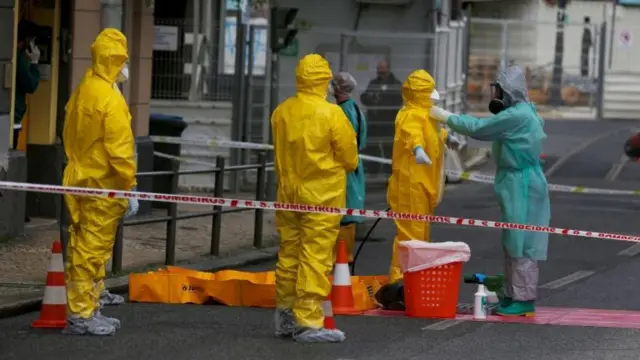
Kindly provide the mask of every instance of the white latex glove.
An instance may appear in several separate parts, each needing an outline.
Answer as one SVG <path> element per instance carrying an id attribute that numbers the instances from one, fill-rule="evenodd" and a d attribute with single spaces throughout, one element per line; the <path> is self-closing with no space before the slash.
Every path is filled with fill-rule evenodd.
<path id="1" fill-rule="evenodd" d="M 137 199 L 131 198 L 133 199 L 128 199 L 128 208 L 125 214 L 124 218 L 129 218 L 136 215 L 139 209 L 139 202 Z"/>
<path id="2" fill-rule="evenodd" d="M 39 61 L 41 55 L 40 52 L 39 48 L 37 47 L 33 41 L 31 43 L 30 41 L 28 48 L 27 47 L 26 52 L 27 56 L 31 59 L 32 64 L 37 64 Z"/>
<path id="3" fill-rule="evenodd" d="M 436 106 L 432 106 L 430 112 L 430 116 L 436 120 L 443 123 L 446 123 L 449 116 L 453 115 L 454 114 L 441 108 Z"/>
<path id="4" fill-rule="evenodd" d="M 417 147 L 414 152 L 416 159 L 416 163 L 419 164 L 424 164 L 431 165 L 432 163 L 431 159 L 429 157 L 421 147 Z"/>
<path id="5" fill-rule="evenodd" d="M 447 146 L 451 148 L 452 149 L 456 150 L 461 146 L 461 142 L 455 135 L 449 134 L 447 138 Z"/>

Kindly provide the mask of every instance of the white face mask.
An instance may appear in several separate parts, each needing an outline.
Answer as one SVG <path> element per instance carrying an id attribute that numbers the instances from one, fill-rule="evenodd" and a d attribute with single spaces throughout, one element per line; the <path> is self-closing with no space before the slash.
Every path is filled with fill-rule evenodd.
<path id="1" fill-rule="evenodd" d="M 333 96 L 334 96 L 334 89 L 332 83 L 333 82 L 330 82 L 328 88 L 328 95 Z"/>
<path id="2" fill-rule="evenodd" d="M 123 68 L 122 68 L 118 77 L 117 82 L 123 83 L 124 82 L 128 80 L 129 76 L 129 71 L 128 66 L 126 63 Z"/>

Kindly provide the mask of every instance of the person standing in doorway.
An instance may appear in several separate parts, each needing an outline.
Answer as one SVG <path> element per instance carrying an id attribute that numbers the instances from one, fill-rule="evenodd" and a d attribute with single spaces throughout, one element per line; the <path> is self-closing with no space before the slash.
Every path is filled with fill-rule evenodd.
<path id="1" fill-rule="evenodd" d="M 38 67 L 38 63 L 40 59 L 40 49 L 34 44 L 39 31 L 39 26 L 33 22 L 28 20 L 22 20 L 18 25 L 18 33 L 17 56 L 15 90 L 14 117 L 13 140 L 13 149 L 16 150 L 26 151 L 26 140 L 28 125 L 23 123 L 27 107 L 27 94 L 32 94 L 37 90 L 40 80 L 40 72 Z M 19 138 L 24 127 L 26 133 L 22 134 L 23 139 Z M 25 222 L 30 222 L 30 218 L 25 215 Z M 18 146 L 20 141 L 22 141 L 22 146 Z"/>
<path id="2" fill-rule="evenodd" d="M 40 26 L 28 20 L 21 20 L 18 26 L 17 62 L 16 69 L 14 117 L 13 149 L 16 149 L 18 144 L 18 138 L 22 128 L 22 121 L 27 109 L 27 104 L 26 100 L 27 94 L 32 94 L 37 90 L 40 80 L 40 73 L 38 68 L 38 64 L 40 57 L 40 52 L 38 48 L 35 44 L 35 40 Z"/>
<path id="3" fill-rule="evenodd" d="M 590 50 L 593 45 L 592 32 L 592 26 L 590 22 L 590 17 L 586 16 L 584 19 L 584 27 L 582 36 L 581 57 L 581 76 L 586 78 L 589 74 L 589 56 Z"/>

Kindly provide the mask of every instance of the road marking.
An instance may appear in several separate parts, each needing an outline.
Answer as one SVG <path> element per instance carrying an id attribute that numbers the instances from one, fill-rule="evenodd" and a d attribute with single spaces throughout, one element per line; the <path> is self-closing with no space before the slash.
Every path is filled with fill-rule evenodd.
<path id="1" fill-rule="evenodd" d="M 610 213 L 613 212 L 629 214 L 631 210 L 627 209 L 620 209 L 612 208 L 604 206 L 577 206 L 570 204 L 559 204 L 557 203 L 553 206 L 560 207 L 570 207 L 572 211 L 580 211 L 589 212 L 587 211 L 596 212 L 600 212 L 600 213 L 605 211 Z"/>
<path id="2" fill-rule="evenodd" d="M 620 174 L 624 168 L 627 163 L 629 162 L 629 158 L 624 154 L 623 154 L 618 162 L 612 166 L 608 173 L 606 174 L 605 179 L 607 181 L 614 181 Z"/>
<path id="3" fill-rule="evenodd" d="M 426 326 L 420 329 L 423 330 L 428 330 L 437 331 L 444 330 L 451 327 L 461 323 L 465 321 L 463 320 L 443 320 L 427 326 Z"/>
<path id="4" fill-rule="evenodd" d="M 557 289 L 564 286 L 595 274 L 595 271 L 586 271 L 582 270 L 573 273 L 564 277 L 550 282 L 540 286 L 540 288 L 553 289 Z"/>
<path id="5" fill-rule="evenodd" d="M 600 135 L 590 139 L 563 156 L 556 161 L 544 174 L 547 178 L 553 174 L 572 157 L 577 154 L 583 151 L 593 144 L 600 140 L 615 134 L 621 131 L 630 130 L 630 128 L 620 128 Z"/>
<path id="6" fill-rule="evenodd" d="M 629 256 L 631 257 L 637 255 L 639 252 L 640 254 L 640 243 L 636 243 L 638 244 L 633 245 L 626 249 L 619 252 L 617 255 L 622 256 Z"/>

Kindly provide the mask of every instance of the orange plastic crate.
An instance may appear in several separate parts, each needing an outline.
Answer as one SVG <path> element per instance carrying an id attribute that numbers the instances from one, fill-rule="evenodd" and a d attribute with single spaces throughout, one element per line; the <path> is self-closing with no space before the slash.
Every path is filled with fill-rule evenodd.
<path id="1" fill-rule="evenodd" d="M 455 318 L 456 314 L 459 293 L 460 281 L 463 263 L 461 262 L 456 262 L 436 267 L 414 272 L 407 272 L 403 274 L 404 282 L 404 292 L 406 312 L 409 317 L 428 318 Z"/>

